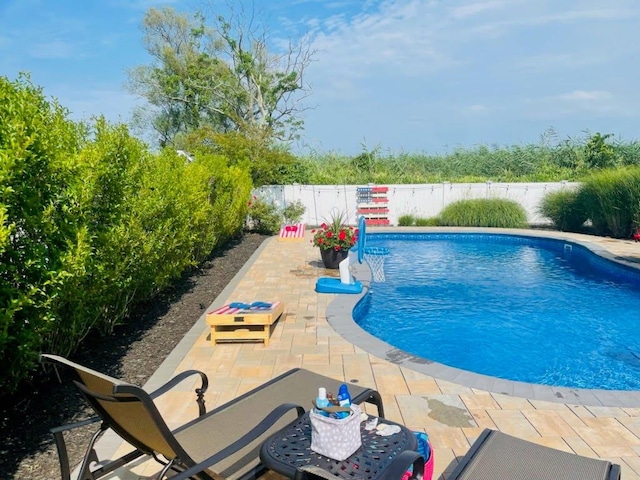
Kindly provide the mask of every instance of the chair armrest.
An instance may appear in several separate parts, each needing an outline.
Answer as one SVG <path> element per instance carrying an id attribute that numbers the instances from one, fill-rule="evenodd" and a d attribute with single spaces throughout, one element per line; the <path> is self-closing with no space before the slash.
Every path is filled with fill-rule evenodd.
<path id="1" fill-rule="evenodd" d="M 298 417 L 302 416 L 305 412 L 304 408 L 298 405 L 287 403 L 279 406 L 271 412 L 259 423 L 251 430 L 239 439 L 205 460 L 189 468 L 174 476 L 170 476 L 171 480 L 186 480 L 194 476 L 219 462 L 231 454 L 242 448 L 258 437 L 266 432 L 285 414 L 294 408 L 297 412 Z"/>
<path id="2" fill-rule="evenodd" d="M 56 433 L 60 433 L 72 430 L 78 428 L 86 426 L 101 421 L 101 417 L 95 416 L 88 419 L 81 421 L 56 427 L 50 429 L 50 432 L 55 435 Z"/>
<path id="3" fill-rule="evenodd" d="M 195 375 L 199 375 L 201 379 L 201 386 L 195 389 L 196 397 L 197 395 L 196 401 L 198 404 L 199 412 L 199 416 L 205 415 L 206 411 L 204 398 L 204 394 L 208 388 L 208 378 L 205 373 L 197 370 L 188 370 L 178 374 L 163 385 L 149 394 L 149 396 L 153 399 L 167 392 L 190 376 Z"/>
<path id="4" fill-rule="evenodd" d="M 413 472 L 410 479 L 423 480 L 425 461 L 421 454 L 414 451 L 406 450 L 397 455 L 392 462 L 385 474 L 383 478 L 391 480 L 401 480 L 406 471 L 412 466 L 413 468 Z"/>

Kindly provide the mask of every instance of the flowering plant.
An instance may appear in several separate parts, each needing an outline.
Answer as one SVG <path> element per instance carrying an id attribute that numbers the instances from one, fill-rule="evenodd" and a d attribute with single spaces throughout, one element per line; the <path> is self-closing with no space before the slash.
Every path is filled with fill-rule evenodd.
<path id="1" fill-rule="evenodd" d="M 330 221 L 322 223 L 318 229 L 313 229 L 312 232 L 314 235 L 312 241 L 313 245 L 318 247 L 324 250 L 328 249 L 332 249 L 337 251 L 350 249 L 356 242 L 358 237 L 358 229 L 344 224 L 345 216 L 342 212 L 331 217 Z"/>

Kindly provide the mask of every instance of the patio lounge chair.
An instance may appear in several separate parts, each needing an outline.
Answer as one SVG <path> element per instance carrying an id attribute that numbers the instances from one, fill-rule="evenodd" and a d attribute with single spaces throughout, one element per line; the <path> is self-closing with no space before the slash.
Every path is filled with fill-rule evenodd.
<path id="1" fill-rule="evenodd" d="M 300 405 L 310 406 L 319 386 L 337 392 L 341 382 L 303 369 L 293 369 L 206 414 L 204 396 L 208 386 L 207 376 L 202 372 L 191 370 L 183 372 L 152 393 L 148 393 L 141 388 L 105 375 L 58 356 L 43 354 L 41 360 L 71 369 L 73 381 L 97 414 L 95 418 L 52 429 L 59 455 L 63 480 L 70 479 L 70 467 L 63 433 L 100 421 L 100 428 L 93 436 L 78 470 L 78 480 L 95 480 L 145 455 L 150 455 L 165 466 L 156 478 L 163 478 L 171 470 L 188 470 L 195 479 L 255 478 L 264 470 L 259 461 L 259 449 L 264 439 L 302 414 L 305 410 Z M 200 376 L 201 384 L 195 391 L 200 416 L 172 431 L 154 404 L 154 399 L 170 390 L 184 380 L 194 375 Z M 115 460 L 99 461 L 95 448 L 95 442 L 107 429 L 111 429 L 135 448 L 133 452 Z M 377 406 L 380 418 L 384 415 L 381 397 L 376 390 L 349 384 L 353 403 L 369 402 Z"/>
<path id="2" fill-rule="evenodd" d="M 620 480 L 620 466 L 607 461 L 589 458 L 539 445 L 490 429 L 485 429 L 448 478 L 450 480 L 587 480 Z"/>

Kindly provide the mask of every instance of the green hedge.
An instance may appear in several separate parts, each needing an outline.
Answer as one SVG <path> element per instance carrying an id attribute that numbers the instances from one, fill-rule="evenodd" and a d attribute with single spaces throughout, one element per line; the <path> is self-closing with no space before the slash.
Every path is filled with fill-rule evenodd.
<path id="1" fill-rule="evenodd" d="M 85 135 L 82 128 L 66 119 L 67 112 L 59 105 L 45 100 L 40 89 L 33 86 L 25 78 L 13 83 L 0 77 L 0 233 L 0 355 L 5 362 L 0 372 L 0 391 L 13 390 L 29 369 L 33 368 L 45 338 L 55 330 L 58 317 L 55 310 L 59 292 L 70 275 L 63 266 L 74 252 L 68 240 L 75 228 L 75 216 L 68 201 L 69 190 L 74 178 L 74 157 L 79 150 Z"/>
<path id="2" fill-rule="evenodd" d="M 239 165 L 230 166 L 226 156 L 197 154 L 193 162 L 185 163 L 185 159 L 170 150 L 153 154 L 122 125 L 111 125 L 101 118 L 90 124 L 72 122 L 64 108 L 46 99 L 42 91 L 23 77 L 13 82 L 0 77 L 0 175 L 1 181 L 0 216 L 0 354 L 5 360 L 5 367 L 0 372 L 0 396 L 13 392 L 36 368 L 39 353 L 43 351 L 69 355 L 93 328 L 107 333 L 125 319 L 133 304 L 149 299 L 190 267 L 201 261 L 214 249 L 242 230 L 252 184 L 249 170 Z"/>

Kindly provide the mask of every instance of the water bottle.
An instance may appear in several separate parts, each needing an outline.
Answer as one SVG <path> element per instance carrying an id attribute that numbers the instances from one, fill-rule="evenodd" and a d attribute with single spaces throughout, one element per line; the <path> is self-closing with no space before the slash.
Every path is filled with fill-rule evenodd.
<path id="1" fill-rule="evenodd" d="M 329 405 L 329 400 L 327 399 L 327 395 L 326 388 L 322 387 L 321 386 L 318 390 L 318 395 L 315 402 L 317 407 L 328 407 Z M 316 413 L 318 413 L 325 416 L 329 416 L 330 415 L 326 412 L 322 410 L 316 409 Z"/>
<path id="2" fill-rule="evenodd" d="M 338 400 L 339 406 L 344 407 L 349 407 L 351 404 L 351 397 L 348 388 L 347 384 L 342 384 L 339 389 L 337 398 Z M 351 414 L 348 412 L 338 412 L 338 418 L 346 418 Z"/>
<path id="3" fill-rule="evenodd" d="M 339 406 L 350 406 L 351 402 L 351 397 L 349 392 L 348 387 L 346 384 L 342 384 L 339 388 L 338 395 L 337 399 L 338 399 Z"/>

